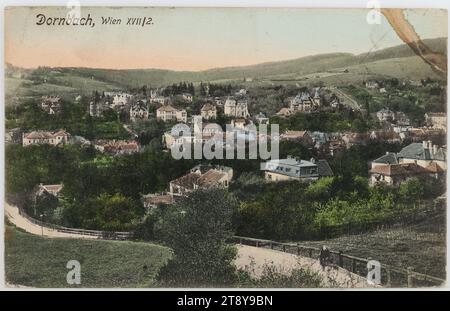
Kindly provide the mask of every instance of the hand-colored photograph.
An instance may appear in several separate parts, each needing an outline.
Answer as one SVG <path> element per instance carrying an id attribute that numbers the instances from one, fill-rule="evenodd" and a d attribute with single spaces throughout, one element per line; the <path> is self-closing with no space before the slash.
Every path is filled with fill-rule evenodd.
<path id="1" fill-rule="evenodd" d="M 4 8 L 5 171 L 4 232 L 5 287 L 14 288 L 346 288 L 404 288 L 443 287 L 446 281 L 447 55 L 448 17 L 445 9 L 359 8 L 104 7 L 10 6 Z"/>

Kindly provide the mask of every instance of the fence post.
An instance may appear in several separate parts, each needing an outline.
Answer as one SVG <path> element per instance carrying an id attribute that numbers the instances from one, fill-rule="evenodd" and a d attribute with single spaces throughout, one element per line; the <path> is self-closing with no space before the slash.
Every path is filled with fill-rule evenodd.
<path id="1" fill-rule="evenodd" d="M 408 267 L 407 270 L 407 287 L 409 287 L 410 288 L 414 286 L 413 277 L 413 272 L 414 268 L 412 267 Z"/>
<path id="2" fill-rule="evenodd" d="M 273 251 L 273 243 L 271 239 L 270 242 L 270 247 Z"/>
<path id="3" fill-rule="evenodd" d="M 392 286 L 391 285 L 391 273 L 390 269 L 386 269 L 387 280 L 386 285 L 388 287 Z"/>
<path id="4" fill-rule="evenodd" d="M 256 241 L 256 247 L 259 247 L 259 243 L 260 242 Z"/>
<path id="5" fill-rule="evenodd" d="M 286 246 L 284 243 L 282 247 L 284 253 L 285 251 L 286 253 Z"/>
<path id="6" fill-rule="evenodd" d="M 312 249 L 309 249 L 308 253 L 309 257 L 309 258 L 313 258 L 313 253 L 312 255 L 313 251 Z"/>
<path id="7" fill-rule="evenodd" d="M 338 265 L 341 267 L 343 267 L 343 256 L 342 251 L 339 251 L 339 260 Z"/>
<path id="8" fill-rule="evenodd" d="M 355 273 L 356 271 L 356 260 L 354 259 L 352 259 L 352 272 Z"/>
<path id="9" fill-rule="evenodd" d="M 300 247 L 297 243 L 297 254 L 299 257 L 300 253 Z"/>
<path id="10" fill-rule="evenodd" d="M 239 238 L 239 244 L 242 244 L 242 238 Z"/>

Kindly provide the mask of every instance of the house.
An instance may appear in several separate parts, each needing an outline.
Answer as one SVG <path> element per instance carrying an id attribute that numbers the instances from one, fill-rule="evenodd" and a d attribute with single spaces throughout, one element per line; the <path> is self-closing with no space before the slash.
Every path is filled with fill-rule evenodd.
<path id="1" fill-rule="evenodd" d="M 400 163 L 416 163 L 422 167 L 426 167 L 431 164 L 435 163 L 441 167 L 442 169 L 446 170 L 447 166 L 446 161 L 446 148 L 437 146 L 430 141 L 424 141 L 421 143 L 412 143 L 401 150 L 397 155 Z"/>
<path id="2" fill-rule="evenodd" d="M 157 103 L 163 105 L 168 104 L 170 103 L 170 99 L 169 97 L 159 96 L 154 96 L 156 97 L 151 97 L 150 102 L 153 103 Z"/>
<path id="3" fill-rule="evenodd" d="M 42 96 L 41 101 L 41 106 L 42 110 L 43 110 L 49 114 L 56 114 L 60 112 L 61 111 L 62 103 L 61 97 L 52 95 L 48 96 Z"/>
<path id="4" fill-rule="evenodd" d="M 425 116 L 425 122 L 427 126 L 438 129 L 442 129 L 442 130 L 446 131 L 447 118 L 446 113 L 426 113 Z"/>
<path id="5" fill-rule="evenodd" d="M 148 119 L 149 115 L 149 112 L 148 107 L 146 103 L 146 100 L 138 100 L 134 102 L 133 102 L 130 108 L 130 120 L 132 121 L 143 120 Z"/>
<path id="6" fill-rule="evenodd" d="M 386 108 L 384 108 L 382 109 L 376 113 L 377 118 L 381 121 L 390 122 L 394 120 L 395 120 L 395 113 L 392 111 Z"/>
<path id="7" fill-rule="evenodd" d="M 21 128 L 15 128 L 11 129 L 6 129 L 5 132 L 5 142 L 6 144 L 15 143 L 21 143 L 22 133 L 20 129 Z"/>
<path id="8" fill-rule="evenodd" d="M 284 107 L 280 109 L 281 110 L 277 112 L 276 115 L 282 117 L 288 117 L 293 114 L 292 113 L 290 109 L 285 107 Z"/>
<path id="9" fill-rule="evenodd" d="M 347 132 L 340 137 L 345 144 L 347 148 L 349 148 L 356 145 L 366 145 L 369 140 L 369 134 L 367 133 Z"/>
<path id="10" fill-rule="evenodd" d="M 391 128 L 387 129 L 384 129 L 371 131 L 370 136 L 369 134 L 369 139 L 375 141 L 379 141 L 391 143 L 401 143 L 402 140 L 400 134 L 395 131 Z"/>
<path id="11" fill-rule="evenodd" d="M 164 105 L 157 109 L 157 119 L 159 119 L 165 122 L 175 121 L 187 123 L 187 114 L 186 110 L 179 110 L 170 105 Z"/>
<path id="12" fill-rule="evenodd" d="M 316 106 L 313 100 L 310 96 L 308 92 L 301 92 L 303 93 L 299 94 L 290 100 L 289 105 L 289 109 L 292 113 L 301 112 L 308 112 L 312 111 L 315 106 Z"/>
<path id="13" fill-rule="evenodd" d="M 246 119 L 240 118 L 236 119 L 232 119 L 231 121 L 231 125 L 233 128 L 244 129 L 247 123 Z"/>
<path id="14" fill-rule="evenodd" d="M 254 118 L 256 123 L 259 124 L 267 124 L 265 125 L 269 124 L 269 118 L 268 118 L 261 112 L 259 112 Z"/>
<path id="15" fill-rule="evenodd" d="M 227 116 L 235 117 L 240 118 L 246 118 L 250 116 L 249 112 L 248 111 L 248 102 L 244 99 L 240 99 L 236 100 L 232 98 L 229 97 L 225 102 L 224 107 L 224 114 Z"/>
<path id="16" fill-rule="evenodd" d="M 304 145 L 305 146 L 311 146 L 315 145 L 313 139 L 308 131 L 300 131 L 288 130 L 284 133 L 280 135 L 280 140 L 283 141 L 293 141 L 298 142 Z"/>
<path id="17" fill-rule="evenodd" d="M 446 137 L 445 132 L 445 130 L 436 128 L 410 128 L 407 132 L 403 133 L 405 137 L 405 139 L 408 139 L 414 142 L 421 142 L 430 140 L 432 141 L 436 141 L 447 138 Z"/>
<path id="18" fill-rule="evenodd" d="M 54 146 L 69 143 L 71 136 L 70 134 L 63 130 L 60 130 L 55 132 L 45 131 L 33 131 L 29 133 L 23 133 L 22 142 L 23 146 L 46 144 L 52 145 Z"/>
<path id="19" fill-rule="evenodd" d="M 319 148 L 327 143 L 329 139 L 329 134 L 327 133 L 316 131 L 309 133 L 314 144 L 316 148 Z"/>
<path id="20" fill-rule="evenodd" d="M 174 180 L 169 183 L 169 194 L 172 196 L 185 196 L 197 189 L 205 189 L 215 187 L 224 188 L 228 188 L 233 176 L 233 168 L 222 166 L 211 166 L 199 165 L 195 167 L 188 173 Z"/>
<path id="21" fill-rule="evenodd" d="M 410 120 L 404 112 L 396 112 L 395 115 L 395 120 L 396 125 L 401 126 L 409 126 L 410 124 Z"/>
<path id="22" fill-rule="evenodd" d="M 330 139 L 327 144 L 326 147 L 328 149 L 328 153 L 332 156 L 334 156 L 338 153 L 346 149 L 346 147 L 345 143 L 342 139 L 338 138 L 335 137 Z"/>
<path id="23" fill-rule="evenodd" d="M 189 93 L 183 93 L 181 96 L 184 101 L 191 103 L 193 100 L 193 95 Z"/>
<path id="24" fill-rule="evenodd" d="M 289 157 L 285 159 L 270 160 L 261 164 L 261 168 L 265 173 L 265 179 L 269 181 L 277 181 L 296 180 L 304 182 L 310 182 L 316 180 L 320 177 L 334 175 L 326 160 L 320 160 L 316 162 L 313 158 L 309 161 L 303 160 L 287 156 Z"/>
<path id="25" fill-rule="evenodd" d="M 156 208 L 161 206 L 165 206 L 173 204 L 174 202 L 173 196 L 167 193 L 163 193 L 159 194 L 151 194 L 143 195 L 141 198 L 144 208 L 148 210 L 149 209 Z"/>
<path id="26" fill-rule="evenodd" d="M 369 81 L 365 82 L 365 87 L 369 89 L 378 89 L 379 87 L 379 83 L 376 81 Z"/>
<path id="27" fill-rule="evenodd" d="M 384 183 L 388 185 L 397 185 L 406 180 L 416 177 L 430 177 L 439 178 L 446 170 L 446 149 L 433 144 L 431 141 L 424 141 L 421 143 L 412 143 L 404 148 L 398 153 L 388 152 L 384 155 L 372 161 L 369 173 L 371 177 L 370 184 L 374 185 L 378 183 Z"/>
<path id="28" fill-rule="evenodd" d="M 217 109 L 215 105 L 208 103 L 206 103 L 201 109 L 201 115 L 203 119 L 207 120 L 216 119 L 217 117 Z"/>
<path id="29" fill-rule="evenodd" d="M 104 153 L 115 156 L 120 155 L 127 155 L 139 152 L 140 148 L 139 143 L 133 140 L 98 140 L 94 142 L 94 148 Z"/>
<path id="30" fill-rule="evenodd" d="M 111 108 L 115 109 L 124 107 L 125 106 L 129 105 L 132 101 L 134 96 L 131 94 L 120 92 L 116 92 L 118 93 L 113 94 L 112 99 L 112 104 Z M 106 93 L 105 91 L 105 95 L 106 97 Z"/>
<path id="31" fill-rule="evenodd" d="M 63 185 L 61 184 L 53 184 L 45 185 L 41 183 L 40 183 L 35 194 L 36 196 L 40 196 L 44 194 L 48 194 L 53 196 L 55 197 L 59 197 L 61 196 L 60 193 L 63 187 Z"/>
<path id="32" fill-rule="evenodd" d="M 245 89 L 241 89 L 239 90 L 234 94 L 237 96 L 243 96 L 247 95 L 247 90 Z"/>
<path id="33" fill-rule="evenodd" d="M 415 163 L 404 163 L 402 164 L 378 165 L 374 167 L 369 171 L 370 177 L 369 185 L 385 184 L 391 186 L 397 186 L 404 182 L 409 180 L 413 178 L 428 178 L 434 175 L 432 171 L 419 165 Z M 441 171 L 443 170 L 439 168 Z"/>
<path id="34" fill-rule="evenodd" d="M 343 107 L 343 105 L 340 101 L 340 99 L 336 96 L 334 95 L 330 101 L 330 106 L 335 109 L 339 109 Z"/>

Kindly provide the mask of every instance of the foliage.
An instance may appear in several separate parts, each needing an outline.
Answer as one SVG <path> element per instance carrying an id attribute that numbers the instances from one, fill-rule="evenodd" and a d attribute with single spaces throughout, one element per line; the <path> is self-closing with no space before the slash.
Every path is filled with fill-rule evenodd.
<path id="1" fill-rule="evenodd" d="M 338 111 L 333 112 L 327 111 L 323 111 L 308 113 L 297 113 L 288 117 L 283 117 L 275 116 L 270 118 L 270 123 L 275 124 L 279 124 L 280 128 L 280 132 L 284 132 L 286 130 L 305 130 L 327 132 L 332 132 L 351 131 L 362 132 L 379 127 L 378 122 L 363 116 L 359 113 L 348 110 Z"/>
<path id="2" fill-rule="evenodd" d="M 233 261 L 236 256 L 236 249 L 226 241 L 233 235 L 232 226 L 232 217 L 237 206 L 236 200 L 224 190 L 216 189 L 198 190 L 174 205 L 163 216 L 157 224 L 156 232 L 158 237 L 174 251 L 174 256 L 167 266 L 162 269 L 159 277 L 162 286 L 188 287 L 193 286 L 230 286 L 235 280 L 236 273 Z"/>
<path id="3" fill-rule="evenodd" d="M 68 202 L 63 212 L 63 218 L 69 223 L 75 227 L 79 228 L 94 229 L 98 229 L 106 231 L 130 231 L 136 226 L 132 224 L 139 222 L 143 214 L 143 207 L 137 202 L 120 194 L 110 195 L 103 193 L 95 198 L 91 198 L 84 202 Z"/>

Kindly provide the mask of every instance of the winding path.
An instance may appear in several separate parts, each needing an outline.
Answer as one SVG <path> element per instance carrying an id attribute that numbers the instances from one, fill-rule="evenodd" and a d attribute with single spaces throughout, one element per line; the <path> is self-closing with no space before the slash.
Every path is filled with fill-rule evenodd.
<path id="1" fill-rule="evenodd" d="M 328 267 L 324 270 L 321 266 L 318 260 L 313 259 L 274 250 L 243 245 L 237 245 L 238 255 L 236 262 L 237 267 L 248 271 L 256 277 L 260 277 L 266 265 L 274 266 L 280 273 L 289 274 L 294 268 L 304 268 L 317 273 L 322 277 L 324 285 L 327 287 L 360 288 L 369 286 L 364 278 L 341 268 Z M 32 222 L 20 214 L 18 208 L 5 202 L 5 215 L 11 223 L 29 233 L 36 235 L 41 235 L 50 238 L 98 239 L 94 236 L 61 232 L 48 227 L 43 227 Z"/>
<path id="2" fill-rule="evenodd" d="M 17 227 L 29 233 L 36 235 L 40 235 L 51 238 L 66 238 L 89 239 L 97 239 L 97 237 L 90 235 L 76 234 L 61 232 L 51 228 L 40 226 L 32 222 L 20 214 L 18 208 L 9 204 L 5 202 L 4 205 L 5 216 L 7 217 L 9 221 Z"/>
<path id="3" fill-rule="evenodd" d="M 246 270 L 256 277 L 261 277 L 265 266 L 272 266 L 279 272 L 288 276 L 293 269 L 300 268 L 306 269 L 316 273 L 321 277 L 325 287 L 334 288 L 362 288 L 373 287 L 367 283 L 365 278 L 339 267 L 327 267 L 323 269 L 318 260 L 270 249 L 243 245 L 237 245 L 238 251 L 238 257 L 236 261 L 237 267 Z"/>

